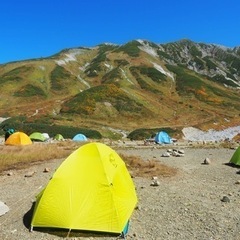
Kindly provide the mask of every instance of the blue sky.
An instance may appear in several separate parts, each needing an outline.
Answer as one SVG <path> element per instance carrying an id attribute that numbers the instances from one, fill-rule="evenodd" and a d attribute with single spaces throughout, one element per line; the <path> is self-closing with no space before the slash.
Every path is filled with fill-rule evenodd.
<path id="1" fill-rule="evenodd" d="M 151 41 L 157 43 L 164 43 L 176 41 L 186 38 L 196 42 L 213 43 L 222 45 L 228 47 L 240 46 L 240 0 L 184 0 L 120 0 L 6 0 L 2 0 L 0 7 L 0 20 L 1 24 L 0 45 L 0 64 L 13 61 L 50 56 L 66 48 L 81 47 L 92 47 L 102 43 L 109 42 L 117 44 L 123 44 L 136 39 L 142 39 Z"/>

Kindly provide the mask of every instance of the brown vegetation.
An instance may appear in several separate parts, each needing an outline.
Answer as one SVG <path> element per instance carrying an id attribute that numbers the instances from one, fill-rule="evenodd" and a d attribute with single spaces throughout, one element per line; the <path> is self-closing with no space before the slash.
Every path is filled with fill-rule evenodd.
<path id="1" fill-rule="evenodd" d="M 160 163 L 160 162 L 153 160 L 149 160 L 145 161 L 139 157 L 138 156 L 134 156 L 124 155 L 120 154 L 121 157 L 125 162 L 127 166 L 133 177 L 151 177 L 155 176 L 162 177 L 169 177 L 173 176 L 177 173 L 177 169 L 168 166 Z"/>
<path id="2" fill-rule="evenodd" d="M 66 142 L 50 143 L 49 144 L 43 143 L 34 143 L 33 145 L 23 146 L 11 146 L 1 145 L 0 148 L 1 153 L 0 158 L 0 173 L 8 170 L 26 168 L 33 164 L 36 164 L 44 161 L 48 161 L 54 159 L 61 159 L 65 158 L 78 148 L 80 147 L 81 143 L 78 143 L 70 141 L 64 141 Z M 169 177 L 175 175 L 177 171 L 176 169 L 169 167 L 158 162 L 153 160 L 149 160 L 145 161 L 139 157 L 120 154 L 121 157 L 125 163 L 132 177 L 150 177 L 154 176 L 165 177 Z"/>

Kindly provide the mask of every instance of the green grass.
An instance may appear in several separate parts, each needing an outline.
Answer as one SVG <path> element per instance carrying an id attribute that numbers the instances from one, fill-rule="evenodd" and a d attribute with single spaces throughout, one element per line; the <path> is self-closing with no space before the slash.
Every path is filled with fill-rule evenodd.
<path id="1" fill-rule="evenodd" d="M 76 134 L 80 133 L 84 134 L 87 138 L 96 139 L 101 139 L 102 137 L 101 133 L 100 132 L 93 129 L 77 127 L 67 126 L 57 125 L 53 124 L 53 120 L 50 116 L 48 117 L 46 116 L 34 121 L 35 122 L 28 122 L 29 120 L 24 116 L 20 116 L 18 117 L 13 117 L 9 119 L 8 119 L 1 123 L 1 126 L 6 126 L 6 128 L 13 128 L 17 131 L 22 131 L 29 135 L 34 132 L 37 132 L 48 133 L 50 137 L 54 137 L 57 134 L 62 134 L 64 138 L 67 138 L 72 139 Z M 0 132 L 3 136 L 4 132 L 5 131 L 1 130 L 0 131 Z"/>
<path id="2" fill-rule="evenodd" d="M 104 102 L 110 102 L 115 109 L 119 112 L 123 113 L 128 112 L 132 114 L 137 114 L 135 113 L 141 114 L 143 107 L 141 104 L 135 101 L 128 97 L 126 93 L 119 88 L 113 84 L 104 84 L 99 86 L 93 87 L 78 94 L 67 102 L 63 104 L 62 113 L 73 113 L 81 115 L 90 115 L 94 113 L 96 106 L 97 102 L 103 103 Z"/>
<path id="3" fill-rule="evenodd" d="M 130 67 L 129 69 L 132 75 L 134 76 L 140 87 L 140 88 L 151 92 L 157 94 L 161 94 L 161 91 L 160 91 L 156 88 L 151 85 L 141 77 L 141 76 L 139 72 L 141 70 L 137 67 Z"/>
<path id="4" fill-rule="evenodd" d="M 215 76 L 211 78 L 210 77 L 208 78 L 215 82 L 222 84 L 225 84 L 232 87 L 238 87 L 238 85 L 232 81 L 227 79 L 222 75 L 215 75 Z"/>
<path id="5" fill-rule="evenodd" d="M 166 81 L 167 76 L 156 69 L 151 67 L 145 67 L 141 66 L 139 67 L 131 67 L 134 68 L 139 69 L 139 72 L 144 75 L 148 77 L 154 81 L 155 82 L 159 83 L 163 81 Z"/>
<path id="6" fill-rule="evenodd" d="M 122 79 L 121 78 L 121 73 L 119 68 L 114 68 L 114 69 L 105 74 L 102 78 L 102 83 L 112 83 L 116 80 Z"/>
<path id="7" fill-rule="evenodd" d="M 139 57 L 140 53 L 140 49 L 137 47 L 142 45 L 139 42 L 135 41 L 131 41 L 126 44 L 121 46 L 115 50 L 113 51 L 116 52 L 123 52 L 127 54 L 131 57 Z"/>
<path id="8" fill-rule="evenodd" d="M 51 82 L 51 89 L 55 91 L 59 91 L 64 90 L 66 86 L 70 79 L 72 79 L 72 75 L 66 70 L 61 66 L 59 66 L 57 65 L 51 72 L 50 76 Z"/>
<path id="9" fill-rule="evenodd" d="M 106 51 L 112 50 L 114 48 L 110 45 L 100 45 L 101 47 L 99 48 L 98 55 L 92 60 L 90 64 L 85 71 L 88 77 L 94 77 L 98 76 L 98 71 L 99 73 L 102 69 L 102 68 L 101 64 L 108 60 Z"/>
<path id="10" fill-rule="evenodd" d="M 151 138 L 154 138 L 157 133 L 161 131 L 164 131 L 168 133 L 170 137 L 174 137 L 176 135 L 181 134 L 181 129 L 163 128 L 155 128 L 151 129 L 143 128 L 139 128 L 141 129 L 136 129 L 129 133 L 128 138 L 132 140 L 143 140 Z"/>
<path id="11" fill-rule="evenodd" d="M 42 96 L 46 97 L 46 95 L 44 91 L 39 87 L 29 84 L 28 84 L 24 86 L 20 89 L 14 93 L 14 96 L 21 97 L 29 97 L 38 96 Z"/>
<path id="12" fill-rule="evenodd" d="M 120 67 L 121 66 L 125 66 L 129 64 L 129 62 L 127 60 L 123 59 L 117 59 L 113 61 L 115 62 L 114 63 L 118 66 Z"/>
<path id="13" fill-rule="evenodd" d="M 0 80 L 1 84 L 2 84 L 9 81 L 15 81 L 15 82 L 23 80 L 25 75 L 28 74 L 30 74 L 34 69 L 33 67 L 29 66 L 23 66 L 15 68 L 14 69 L 7 72 L 0 76 Z"/>
<path id="14" fill-rule="evenodd" d="M 205 61 L 206 66 L 208 69 L 209 70 L 214 70 L 214 72 L 217 68 L 217 65 L 207 56 L 202 59 Z"/>

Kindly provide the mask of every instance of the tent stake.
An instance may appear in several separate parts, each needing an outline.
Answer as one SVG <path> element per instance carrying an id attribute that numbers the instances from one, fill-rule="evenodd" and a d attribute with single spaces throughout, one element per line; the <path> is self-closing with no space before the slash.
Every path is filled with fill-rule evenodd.
<path id="1" fill-rule="evenodd" d="M 69 237 L 71 229 L 70 228 L 67 235 L 67 239 Z"/>

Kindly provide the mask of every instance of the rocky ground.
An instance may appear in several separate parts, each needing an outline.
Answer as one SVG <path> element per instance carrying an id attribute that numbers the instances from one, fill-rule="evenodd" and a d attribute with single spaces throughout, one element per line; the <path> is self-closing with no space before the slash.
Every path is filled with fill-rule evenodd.
<path id="1" fill-rule="evenodd" d="M 185 240 L 197 239 L 202 240 L 222 240 L 229 239 L 236 240 L 240 239 L 240 176 L 238 173 L 239 169 L 227 165 L 235 149 L 202 146 L 197 148 L 189 146 L 179 145 L 171 146 L 184 151 L 183 156 L 177 157 L 172 156 L 168 157 L 162 157 L 167 148 L 152 146 L 137 146 L 125 147 L 114 146 L 115 150 L 120 153 L 139 156 L 144 160 L 148 160 L 153 159 L 177 169 L 178 173 L 174 177 L 166 178 L 158 178 L 159 186 L 151 186 L 152 181 L 151 176 L 144 178 L 137 177 L 133 178 L 139 200 L 138 205 L 131 218 L 129 233 L 127 239 L 150 240 L 155 240 L 159 239 L 170 240 L 172 239 Z M 99 234 L 71 232 L 69 236 L 67 231 L 51 231 L 43 229 L 29 232 L 29 225 L 31 217 L 31 207 L 35 199 L 35 195 L 45 186 L 55 170 L 63 160 L 56 160 L 32 166 L 27 169 L 15 171 L 9 176 L 7 171 L 0 176 L 0 200 L 6 203 L 10 209 L 5 215 L 0 216 L 0 239 L 23 240 L 42 239 L 46 240 L 53 239 L 93 239 L 95 240 L 106 239 L 112 240 L 118 237 L 105 234 L 97 235 Z M 207 157 L 210 164 L 203 164 Z M 30 177 L 27 174 L 32 172 L 36 172 Z M 44 172 L 45 167 L 49 169 L 49 172 Z"/>

